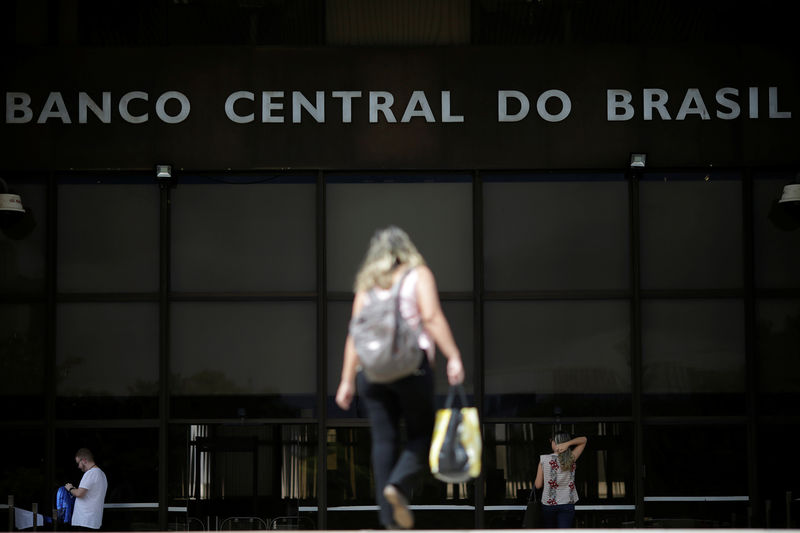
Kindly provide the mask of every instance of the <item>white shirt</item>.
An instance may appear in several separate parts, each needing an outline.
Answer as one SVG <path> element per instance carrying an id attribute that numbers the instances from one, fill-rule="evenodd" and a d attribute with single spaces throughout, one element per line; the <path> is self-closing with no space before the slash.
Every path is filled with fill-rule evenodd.
<path id="1" fill-rule="evenodd" d="M 102 522 L 103 510 L 104 502 L 108 484 L 106 477 L 102 470 L 99 467 L 95 466 L 85 472 L 78 487 L 88 490 L 80 499 L 76 497 L 71 522 L 71 526 L 81 526 L 93 529 L 100 529 Z"/>

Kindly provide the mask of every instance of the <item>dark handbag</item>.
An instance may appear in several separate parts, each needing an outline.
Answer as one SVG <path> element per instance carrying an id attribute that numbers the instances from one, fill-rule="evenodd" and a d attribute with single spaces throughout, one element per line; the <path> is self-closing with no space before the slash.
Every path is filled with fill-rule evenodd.
<path id="1" fill-rule="evenodd" d="M 541 507 L 536 496 L 536 489 L 532 488 L 527 504 L 523 520 L 523 528 L 527 529 L 540 528 L 540 519 Z"/>

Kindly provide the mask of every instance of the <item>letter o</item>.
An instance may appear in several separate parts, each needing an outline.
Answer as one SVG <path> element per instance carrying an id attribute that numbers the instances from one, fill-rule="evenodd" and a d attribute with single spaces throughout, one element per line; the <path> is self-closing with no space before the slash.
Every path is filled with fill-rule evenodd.
<path id="1" fill-rule="evenodd" d="M 168 91 L 159 96 L 156 102 L 156 114 L 162 121 L 169 124 L 173 124 L 181 122 L 188 117 L 190 110 L 190 103 L 187 97 L 183 93 L 176 91 Z M 166 102 L 171 99 L 176 99 L 180 103 L 181 109 L 177 115 L 171 116 L 166 113 L 165 106 Z"/>
<path id="2" fill-rule="evenodd" d="M 567 94 L 561 90 L 551 89 L 542 93 L 537 100 L 537 112 L 541 118 L 549 122 L 558 122 L 563 120 L 571 113 L 571 101 Z M 551 114 L 547 111 L 545 103 L 551 98 L 556 98 L 560 100 L 562 105 L 562 108 L 560 112 L 556 114 Z"/>

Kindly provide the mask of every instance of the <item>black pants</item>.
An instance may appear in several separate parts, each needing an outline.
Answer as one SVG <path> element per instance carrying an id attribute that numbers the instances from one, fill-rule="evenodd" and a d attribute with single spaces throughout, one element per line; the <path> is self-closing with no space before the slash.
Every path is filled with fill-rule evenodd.
<path id="1" fill-rule="evenodd" d="M 386 384 L 370 383 L 361 371 L 357 376 L 358 392 L 366 406 L 371 428 L 372 444 L 371 456 L 376 488 L 376 498 L 380 508 L 379 514 L 380 522 L 384 527 L 391 527 L 393 523 L 392 509 L 382 494 L 387 483 L 397 486 L 403 494 L 410 499 L 411 491 L 419 474 L 428 470 L 428 457 L 435 416 L 433 392 L 433 377 L 427 357 L 423 355 L 423 362 L 414 374 Z M 400 420 L 405 420 L 407 439 L 405 446 L 400 448 Z"/>

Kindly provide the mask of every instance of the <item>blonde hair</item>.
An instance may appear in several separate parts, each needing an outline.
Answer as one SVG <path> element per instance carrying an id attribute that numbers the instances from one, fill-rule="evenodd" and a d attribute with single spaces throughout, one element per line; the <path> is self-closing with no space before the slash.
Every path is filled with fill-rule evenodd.
<path id="1" fill-rule="evenodd" d="M 426 264 L 424 260 L 407 234 L 401 229 L 395 226 L 390 226 L 386 228 L 377 230 L 371 239 L 364 259 L 355 279 L 354 292 L 366 291 L 374 287 L 390 288 L 392 284 L 393 273 L 397 267 L 404 265 L 410 268 Z"/>
<path id="2" fill-rule="evenodd" d="M 575 458 L 570 448 L 568 449 L 558 455 L 558 461 L 562 471 L 569 471 L 575 462 Z M 571 436 L 565 432 L 559 432 L 552 439 L 555 444 L 559 444 L 567 442 L 571 440 Z"/>

